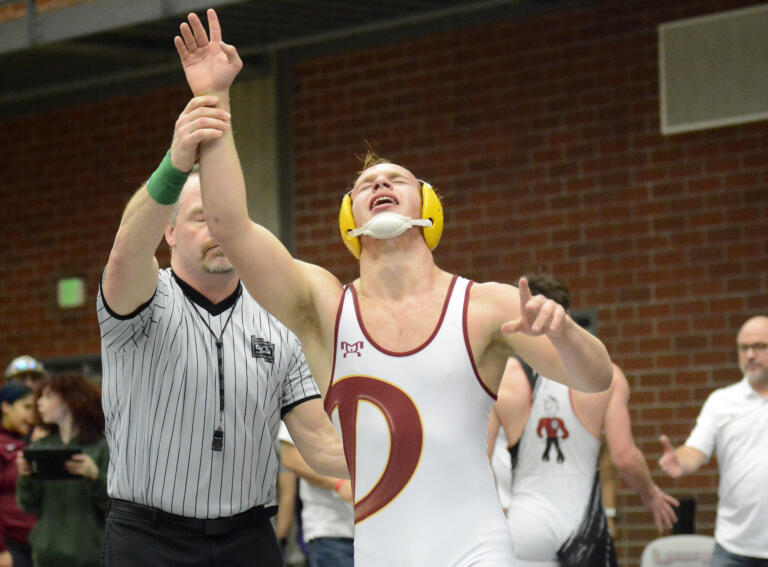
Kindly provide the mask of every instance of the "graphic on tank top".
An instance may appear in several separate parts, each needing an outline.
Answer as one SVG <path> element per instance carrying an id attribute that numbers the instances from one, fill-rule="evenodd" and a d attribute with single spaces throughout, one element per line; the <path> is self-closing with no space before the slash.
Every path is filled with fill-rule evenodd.
<path id="1" fill-rule="evenodd" d="M 556 459 L 559 464 L 565 462 L 565 456 L 560 447 L 560 440 L 565 441 L 569 436 L 568 430 L 562 417 L 559 417 L 560 410 L 558 401 L 553 395 L 547 395 L 544 401 L 544 409 L 545 417 L 540 418 L 537 428 L 537 436 L 547 443 L 541 458 L 544 461 L 550 461 L 550 450 L 554 447 L 557 456 Z"/>
<path id="2" fill-rule="evenodd" d="M 390 439 L 390 452 L 384 469 L 378 481 L 368 493 L 354 504 L 354 517 L 356 524 L 385 507 L 405 488 L 417 468 L 423 448 L 423 425 L 417 407 L 408 395 L 399 388 L 383 380 L 369 376 L 346 376 L 334 384 L 327 397 L 326 406 L 329 415 L 337 408 L 346 460 L 353 483 L 356 478 L 356 457 L 357 415 L 361 402 L 368 402 L 380 411 L 386 422 Z"/>

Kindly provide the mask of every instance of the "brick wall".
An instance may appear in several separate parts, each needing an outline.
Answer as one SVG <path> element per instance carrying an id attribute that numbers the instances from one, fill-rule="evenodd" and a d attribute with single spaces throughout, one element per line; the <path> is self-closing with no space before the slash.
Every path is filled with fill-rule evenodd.
<path id="1" fill-rule="evenodd" d="M 711 464 L 690 479 L 670 482 L 658 470 L 658 435 L 663 431 L 679 444 L 685 439 L 708 392 L 739 378 L 734 342 L 738 326 L 751 314 L 768 312 L 768 211 L 768 130 L 763 123 L 668 137 L 659 135 L 656 25 L 662 22 L 742 6 L 749 2 L 606 2 L 455 33 L 445 33 L 393 45 L 308 61 L 297 68 L 295 110 L 296 221 L 299 256 L 331 268 L 345 280 L 356 276 L 355 262 L 343 249 L 334 226 L 338 203 L 360 166 L 353 153 L 363 153 L 365 138 L 382 154 L 405 165 L 440 189 L 446 212 L 446 230 L 435 257 L 440 266 L 478 279 L 512 281 L 527 268 L 548 270 L 566 279 L 574 292 L 574 308 L 596 308 L 600 335 L 628 376 L 632 388 L 631 411 L 636 439 L 650 460 L 654 479 L 677 497 L 697 497 L 699 533 L 712 533 L 716 495 L 716 468 Z M 643 546 L 656 535 L 650 518 L 636 496 L 621 485 L 618 543 L 623 565 L 636 565 Z"/>
<path id="2" fill-rule="evenodd" d="M 186 88 L 181 86 L 161 91 L 1 121 L 0 154 L 3 164 L 0 170 L 0 225 L 4 230 L 4 251 L 0 276 L 0 337 L 0 360 L 3 364 L 23 352 L 42 357 L 66 356 L 100 353 L 99 334 L 95 316 L 95 296 L 101 271 L 106 262 L 122 211 L 128 199 L 154 168 L 170 143 L 172 126 L 188 97 Z M 85 307 L 65 311 L 56 308 L 56 280 L 70 276 L 83 277 L 87 285 L 87 298 Z M 159 257 L 167 263 L 167 249 L 161 246 Z"/>
<path id="3" fill-rule="evenodd" d="M 694 477 L 675 483 L 659 475 L 657 435 L 664 430 L 678 444 L 688 432 L 708 391 L 738 379 L 734 342 L 735 330 L 749 315 L 768 312 L 766 182 L 768 178 L 768 132 L 762 123 L 663 138 L 659 133 L 655 26 L 660 22 L 752 4 L 711 0 L 655 1 L 603 3 L 304 62 L 296 68 L 295 119 L 296 226 L 299 257 L 330 267 L 344 281 L 355 276 L 356 266 L 339 241 L 336 221 L 339 199 L 360 165 L 352 154 L 364 151 L 363 139 L 439 187 L 446 207 L 446 232 L 435 256 L 441 266 L 479 280 L 513 281 L 524 269 L 546 269 L 566 279 L 573 289 L 574 307 L 597 309 L 600 335 L 633 385 L 631 408 L 636 439 L 649 457 L 655 479 L 676 496 L 694 495 L 699 501 L 699 533 L 712 533 L 717 470 L 711 465 Z M 0 224 L 4 229 L 5 252 L 0 275 L 0 361 L 25 351 L 42 357 L 99 353 L 93 298 L 125 201 L 152 170 L 170 141 L 170 127 L 188 98 L 186 87 L 176 87 L 0 121 Z M 656 535 L 637 498 L 621 487 L 619 546 L 624 565 L 636 565 L 642 547 Z M 55 308 L 55 279 L 73 275 L 84 277 L 89 287 L 86 307 L 65 313 Z"/>

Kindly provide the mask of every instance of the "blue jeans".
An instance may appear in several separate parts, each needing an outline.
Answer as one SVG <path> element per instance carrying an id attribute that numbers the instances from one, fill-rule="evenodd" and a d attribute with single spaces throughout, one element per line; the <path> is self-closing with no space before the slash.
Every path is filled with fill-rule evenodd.
<path id="1" fill-rule="evenodd" d="M 353 538 L 320 537 L 310 540 L 307 546 L 309 565 L 311 567 L 354 567 L 354 555 Z"/>
<path id="2" fill-rule="evenodd" d="M 768 559 L 754 558 L 733 554 L 725 550 L 718 544 L 716 543 L 711 560 L 710 567 L 768 567 Z"/>

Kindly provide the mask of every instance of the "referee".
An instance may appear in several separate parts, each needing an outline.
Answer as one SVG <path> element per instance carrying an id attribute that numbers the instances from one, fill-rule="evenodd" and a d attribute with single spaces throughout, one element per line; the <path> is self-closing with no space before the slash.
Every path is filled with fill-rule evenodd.
<path id="1" fill-rule="evenodd" d="M 202 206 L 198 174 L 181 173 L 192 170 L 199 143 L 219 137 L 229 126 L 229 114 L 214 107 L 217 97 L 205 96 L 192 99 L 177 120 L 171 149 L 149 181 L 136 192 L 127 205 L 102 278 L 97 303 L 102 342 L 103 402 L 111 458 L 108 473 L 109 504 L 103 553 L 106 567 L 282 566 L 279 549 L 269 520 L 279 462 L 272 446 L 282 417 L 306 460 L 318 471 L 338 477 L 348 477 L 340 441 L 326 414 L 297 338 L 253 300 L 215 240 L 210 236 Z M 163 235 L 171 250 L 171 267 L 160 271 L 154 253 Z"/>

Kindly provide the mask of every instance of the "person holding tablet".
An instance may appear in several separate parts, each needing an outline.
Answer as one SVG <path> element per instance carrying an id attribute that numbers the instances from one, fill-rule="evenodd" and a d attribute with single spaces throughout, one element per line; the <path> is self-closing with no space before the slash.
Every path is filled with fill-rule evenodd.
<path id="1" fill-rule="evenodd" d="M 108 449 L 104 434 L 104 417 L 101 407 L 101 396 L 98 386 L 79 374 L 58 374 L 44 380 L 37 395 L 37 408 L 43 422 L 52 426 L 52 432 L 29 446 L 29 450 L 63 448 L 80 450 L 63 463 L 69 475 L 63 478 L 39 478 L 33 471 L 29 461 L 22 452 L 16 456 L 20 476 L 17 483 L 17 496 L 21 510 L 38 515 L 38 521 L 30 536 L 33 560 L 36 567 L 96 567 L 100 565 L 100 555 L 107 502 L 106 477 L 109 460 Z"/>

